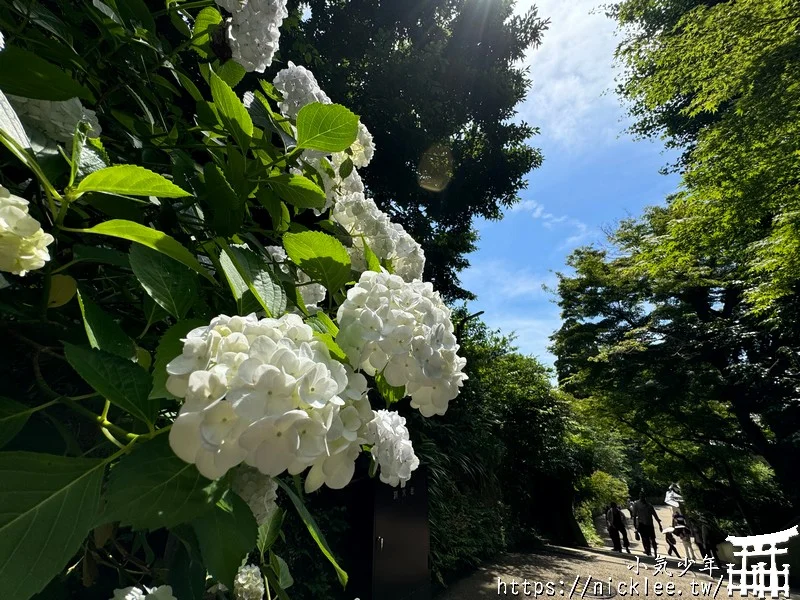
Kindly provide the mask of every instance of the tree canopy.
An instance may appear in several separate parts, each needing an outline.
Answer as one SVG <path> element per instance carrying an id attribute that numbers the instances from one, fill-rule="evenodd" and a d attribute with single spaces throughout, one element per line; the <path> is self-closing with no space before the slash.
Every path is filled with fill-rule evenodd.
<path id="1" fill-rule="evenodd" d="M 800 4 L 795 0 L 730 0 L 725 2 L 692 0 L 624 0 L 610 10 L 626 34 L 616 53 L 626 69 L 618 90 L 630 103 L 634 132 L 644 136 L 663 136 L 669 144 L 684 151 L 678 167 L 683 173 L 684 190 L 669 203 L 672 215 L 652 268 L 657 269 L 681 268 L 700 280 L 709 281 L 709 271 L 695 260 L 700 255 L 723 255 L 747 274 L 747 287 L 742 291 L 753 310 L 768 313 L 780 309 L 779 299 L 797 292 L 797 281 L 800 274 L 800 185 L 797 145 L 800 134 Z"/>
<path id="2" fill-rule="evenodd" d="M 501 209 L 517 202 L 518 192 L 526 187 L 525 174 L 541 164 L 541 154 L 527 142 L 538 131 L 525 123 L 510 123 L 517 105 L 525 96 L 530 84 L 526 69 L 518 64 L 526 51 L 538 45 L 546 25 L 533 7 L 522 16 L 513 16 L 514 0 L 439 0 L 417 3 L 332 0 L 290 1 L 289 6 L 299 15 L 301 4 L 310 7 L 310 16 L 284 35 L 282 58 L 309 65 L 333 100 L 350 106 L 369 125 L 379 151 L 370 167 L 361 174 L 374 200 L 422 244 L 427 258 L 425 276 L 449 299 L 470 298 L 471 294 L 460 286 L 457 273 L 469 264 L 465 255 L 474 250 L 477 235 L 471 223 L 475 217 L 500 219 Z"/>

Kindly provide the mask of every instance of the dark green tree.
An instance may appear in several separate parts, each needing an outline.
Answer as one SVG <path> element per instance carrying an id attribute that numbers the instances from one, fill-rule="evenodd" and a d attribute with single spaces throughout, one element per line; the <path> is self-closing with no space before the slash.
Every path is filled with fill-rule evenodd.
<path id="1" fill-rule="evenodd" d="M 566 390 L 588 402 L 612 427 L 619 426 L 642 446 L 648 472 L 664 482 L 683 477 L 705 496 L 729 500 L 753 529 L 770 526 L 757 520 L 754 509 L 761 501 L 753 495 L 760 483 L 763 489 L 774 489 L 771 472 L 786 501 L 797 507 L 800 496 L 795 470 L 800 456 L 800 412 L 795 401 L 800 365 L 797 359 L 800 337 L 796 318 L 778 322 L 753 315 L 744 299 L 747 269 L 718 255 L 694 256 L 694 268 L 681 264 L 652 266 L 674 216 L 669 208 L 653 208 L 640 220 L 625 222 L 613 236 L 614 250 L 578 249 L 567 262 L 576 273 L 560 276 L 558 289 L 563 325 L 553 338 L 560 382 Z M 781 314 L 797 314 L 797 303 L 784 301 Z M 772 500 L 775 506 L 782 506 L 779 493 Z M 780 510 L 768 516 L 780 519 Z"/>
<path id="2" fill-rule="evenodd" d="M 512 206 L 526 185 L 524 175 L 541 164 L 541 154 L 527 142 L 538 130 L 524 123 L 510 123 L 517 105 L 525 96 L 530 84 L 526 69 L 517 65 L 526 51 L 537 46 L 547 25 L 532 8 L 522 16 L 513 16 L 514 0 L 446 0 L 380 3 L 376 0 L 313 0 L 301 4 L 310 8 L 310 17 L 282 35 L 281 57 L 310 67 L 332 100 L 348 104 L 370 128 L 380 152 L 362 175 L 373 199 L 423 245 L 427 259 L 425 276 L 449 299 L 470 298 L 471 294 L 459 285 L 457 273 L 469 264 L 465 255 L 474 250 L 477 235 L 471 223 L 475 217 L 501 218 L 502 208 Z M 289 0 L 295 17 L 302 9 L 298 0 Z"/>

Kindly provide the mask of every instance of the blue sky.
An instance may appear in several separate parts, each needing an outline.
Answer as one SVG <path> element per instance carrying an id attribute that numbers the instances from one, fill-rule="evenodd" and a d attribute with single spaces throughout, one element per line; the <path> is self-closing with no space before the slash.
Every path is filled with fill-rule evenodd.
<path id="1" fill-rule="evenodd" d="M 469 256 L 471 267 L 461 273 L 462 284 L 479 297 L 469 305 L 473 312 L 483 310 L 486 323 L 507 333 L 516 332 L 519 350 L 552 365 L 554 357 L 547 352 L 548 336 L 559 327 L 560 318 L 553 294 L 542 290 L 543 285 L 555 288 L 556 272 L 565 270 L 565 258 L 577 246 L 604 241 L 601 229 L 611 227 L 621 219 L 640 214 L 645 206 L 659 203 L 678 186 L 678 177 L 660 175 L 658 170 L 672 159 L 660 143 L 636 140 L 623 132 L 628 124 L 623 106 L 613 92 L 616 69 L 612 56 L 618 40 L 613 22 L 596 9 L 601 0 L 519 0 L 517 10 L 521 13 L 533 4 L 539 6 L 539 15 L 552 20 L 541 47 L 525 57 L 534 83 L 525 102 L 519 108 L 519 117 L 542 130 L 531 142 L 543 150 L 544 165 L 528 175 L 528 189 L 521 193 L 522 202 L 497 222 L 478 221 L 479 250 Z"/>

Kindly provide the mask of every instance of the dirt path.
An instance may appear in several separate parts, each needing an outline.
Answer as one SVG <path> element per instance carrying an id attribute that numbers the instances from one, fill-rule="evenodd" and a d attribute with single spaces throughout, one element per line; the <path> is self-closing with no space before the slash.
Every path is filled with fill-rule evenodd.
<path id="1" fill-rule="evenodd" d="M 702 562 L 687 570 L 677 559 L 670 557 L 664 561 L 665 570 L 660 570 L 654 559 L 644 555 L 641 543 L 634 540 L 631 527 L 630 534 L 632 554 L 613 552 L 603 521 L 597 532 L 605 536 L 606 548 L 573 549 L 547 545 L 541 552 L 530 554 L 505 554 L 493 563 L 482 566 L 475 574 L 452 585 L 436 600 L 486 600 L 505 596 L 554 598 L 558 600 L 591 600 L 632 597 L 699 598 L 728 598 L 726 579 L 718 568 L 710 575 L 702 570 Z M 671 525 L 671 513 L 669 507 L 656 507 L 664 527 Z M 658 551 L 666 553 L 667 547 L 663 534 L 657 534 Z M 679 551 L 683 557 L 683 546 L 678 542 Z M 798 594 L 793 592 L 789 598 L 799 598 Z"/>

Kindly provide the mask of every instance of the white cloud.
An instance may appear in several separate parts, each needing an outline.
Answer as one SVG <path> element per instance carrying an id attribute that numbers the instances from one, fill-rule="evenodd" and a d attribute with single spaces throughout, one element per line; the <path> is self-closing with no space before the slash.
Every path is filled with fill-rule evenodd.
<path id="1" fill-rule="evenodd" d="M 543 286 L 552 288 L 557 281 L 555 275 L 549 273 L 541 274 L 532 272 L 527 269 L 515 269 L 507 262 L 496 260 L 491 260 L 474 263 L 459 275 L 462 285 L 479 296 L 482 306 L 493 307 L 500 307 L 512 300 L 518 298 L 529 300 L 534 298 L 541 299 L 549 297 Z"/>
<path id="2" fill-rule="evenodd" d="M 612 142 L 624 130 L 623 111 L 615 95 L 609 92 L 614 88 L 615 69 L 613 57 L 617 42 L 614 36 L 616 24 L 604 15 L 601 8 L 604 0 L 519 0 L 515 12 L 522 13 L 533 5 L 537 6 L 539 17 L 551 19 L 549 29 L 544 32 L 542 46 L 527 53 L 524 63 L 529 66 L 533 84 L 527 98 L 519 107 L 519 117 L 533 125 L 540 126 L 544 140 L 551 140 L 565 149 L 576 150 L 591 144 Z"/>
<path id="3" fill-rule="evenodd" d="M 542 226 L 551 231 L 555 225 L 564 225 L 573 229 L 574 233 L 568 236 L 558 248 L 563 249 L 576 246 L 587 241 L 597 233 L 585 223 L 578 219 L 565 215 L 555 216 L 553 213 L 545 212 L 545 206 L 534 200 L 524 200 L 514 205 L 508 212 L 510 214 L 529 213 L 532 218 L 540 221 Z"/>

